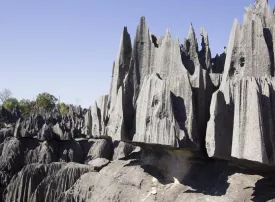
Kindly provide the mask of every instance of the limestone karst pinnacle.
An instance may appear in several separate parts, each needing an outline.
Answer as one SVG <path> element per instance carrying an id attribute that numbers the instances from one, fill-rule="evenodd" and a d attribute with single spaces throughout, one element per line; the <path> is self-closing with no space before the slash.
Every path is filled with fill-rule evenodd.
<path id="1" fill-rule="evenodd" d="M 254 10 L 250 7 L 246 9 L 243 25 L 239 25 L 237 20 L 234 21 L 231 34 L 229 41 L 222 83 L 218 91 L 213 94 L 210 111 L 211 117 L 208 123 L 206 138 L 206 144 L 208 155 L 227 159 L 236 158 L 249 160 L 267 164 L 274 164 L 274 152 L 275 146 L 274 135 L 274 124 L 275 118 L 273 113 L 274 109 L 273 103 L 274 97 L 274 55 L 273 36 L 274 25 L 269 22 L 273 22 L 275 15 L 270 13 L 270 9 L 266 1 L 255 1 Z M 222 118 L 227 116 L 227 119 Z"/>
<path id="2" fill-rule="evenodd" d="M 201 45 L 202 47 L 199 53 L 200 62 L 202 66 L 202 68 L 207 70 L 208 71 L 212 70 L 211 69 L 211 54 L 209 41 L 207 32 L 206 31 L 202 26 L 200 30 L 201 38 Z"/>
<path id="3" fill-rule="evenodd" d="M 271 85 L 274 74 L 274 64 L 273 27 L 274 17 L 269 8 L 268 1 L 255 1 L 254 8 L 246 7 L 243 26 L 239 24 L 237 20 L 234 21 L 230 38 L 226 53 L 211 59 L 211 53 L 209 39 L 206 30 L 202 27 L 200 31 L 201 39 L 201 49 L 199 49 L 197 38 L 192 23 L 183 45 L 180 45 L 178 41 L 171 38 L 170 30 L 167 30 L 164 37 L 157 37 L 151 33 L 144 17 L 141 18 L 136 33 L 132 51 L 130 57 L 128 51 L 126 57 L 122 58 L 120 50 L 118 59 L 126 64 L 126 68 L 114 65 L 113 75 L 122 70 L 126 70 L 121 76 L 119 87 L 117 83 L 117 76 L 113 76 L 111 86 L 111 90 L 108 104 L 107 129 L 113 126 L 118 130 L 114 132 L 107 131 L 106 135 L 119 140 L 123 139 L 131 141 L 169 145 L 179 147 L 206 148 L 209 156 L 214 156 L 228 159 L 234 157 L 267 163 L 271 163 L 267 156 L 272 154 L 261 153 L 266 157 L 256 158 L 258 151 L 264 151 L 265 145 L 259 139 L 254 147 L 255 155 L 249 155 L 233 150 L 237 147 L 236 139 L 238 139 L 236 128 L 243 127 L 243 124 L 239 125 L 236 117 L 240 116 L 244 119 L 250 115 L 236 111 L 235 103 L 244 103 L 235 99 L 244 99 L 244 92 L 238 93 L 237 87 L 245 83 L 249 86 L 248 90 L 253 94 L 262 94 L 261 85 Z M 258 122 L 259 131 L 268 131 L 262 122 L 265 117 L 260 106 L 258 116 L 264 116 Z M 249 136 L 260 137 L 267 136 L 272 137 L 272 132 L 253 132 Z M 163 90 L 155 91 L 156 86 L 165 86 Z M 257 84 L 250 85 L 254 77 Z M 117 94 L 120 103 L 115 104 Z M 268 97 L 272 96 L 272 92 L 267 91 Z M 217 120 L 217 116 L 227 117 Z M 271 113 L 271 120 L 275 119 Z M 259 90 L 252 91 L 253 87 Z M 117 112 L 112 114 L 111 109 Z M 262 105 L 260 100 L 257 105 Z M 218 74 L 214 72 L 222 73 L 224 68 L 223 74 Z M 220 89 L 214 93 L 216 88 Z M 246 123 L 250 127 L 251 123 Z"/>
<path id="4" fill-rule="evenodd" d="M 246 7 L 243 25 L 235 18 L 228 43 L 223 53 L 211 56 L 211 42 L 205 27 L 200 28 L 201 44 L 197 37 L 192 22 L 186 37 L 181 45 L 179 39 L 173 39 L 169 28 L 163 36 L 158 36 L 151 33 L 145 17 L 141 17 L 133 42 L 125 26 L 122 31 L 118 53 L 113 65 L 109 95 L 101 96 L 87 111 L 71 106 L 68 114 L 63 116 L 56 110 L 49 113 L 22 117 L 17 109 L 12 112 L 0 107 L 0 123 L 5 122 L 4 127 L 0 124 L 0 200 L 15 202 L 44 201 L 76 202 L 97 201 L 248 201 L 268 201 L 274 199 L 275 133 L 275 54 L 275 13 L 271 12 L 267 0 L 256 0 L 253 6 Z"/>

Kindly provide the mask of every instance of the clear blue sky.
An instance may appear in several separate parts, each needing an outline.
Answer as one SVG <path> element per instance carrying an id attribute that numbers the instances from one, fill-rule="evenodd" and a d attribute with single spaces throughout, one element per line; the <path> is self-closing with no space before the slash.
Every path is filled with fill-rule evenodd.
<path id="1" fill-rule="evenodd" d="M 111 0 L 33 0 L 0 0 L 0 89 L 9 88 L 18 99 L 25 98 L 31 99 L 41 92 L 49 92 L 67 103 L 80 104 L 86 107 L 94 103 L 98 96 L 109 92 L 112 68 L 113 62 L 117 55 L 120 37 L 123 26 L 127 26 L 133 41 L 137 24 L 141 16 L 146 16 L 151 32 L 158 36 L 165 34 L 166 27 L 170 29 L 173 37 L 179 36 L 181 42 L 187 36 L 190 22 L 194 25 L 198 38 L 200 26 L 204 26 L 209 34 L 212 55 L 222 52 L 224 45 L 227 45 L 233 21 L 236 16 L 242 23 L 245 5 L 253 4 L 254 0 L 194 0 L 190 1 L 184 0 Z M 273 6 L 275 0 L 269 2 Z"/>

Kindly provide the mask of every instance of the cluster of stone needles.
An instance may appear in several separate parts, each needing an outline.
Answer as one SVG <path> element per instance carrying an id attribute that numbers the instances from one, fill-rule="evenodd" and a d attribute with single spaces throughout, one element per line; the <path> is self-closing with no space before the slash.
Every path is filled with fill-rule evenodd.
<path id="1" fill-rule="evenodd" d="M 111 85 L 109 94 L 101 97 L 86 111 L 80 108 L 71 107 L 68 114 L 62 117 L 58 111 L 41 114 L 34 114 L 29 117 L 20 117 L 17 112 L 10 112 L 2 107 L 0 111 L 0 119 L 5 122 L 5 127 L 0 128 L 0 201 L 13 202 L 46 202 L 127 201 L 265 201 L 275 199 L 275 54 L 275 15 L 269 6 L 267 0 L 255 0 L 254 6 L 246 7 L 243 24 L 235 20 L 225 52 L 212 57 L 207 31 L 202 27 L 200 31 L 201 46 L 199 47 L 194 29 L 191 23 L 188 35 L 181 45 L 178 39 L 172 39 L 169 29 L 164 36 L 158 37 L 151 33 L 144 17 L 140 18 L 133 44 L 125 26 L 122 33 L 118 55 L 113 65 Z"/>

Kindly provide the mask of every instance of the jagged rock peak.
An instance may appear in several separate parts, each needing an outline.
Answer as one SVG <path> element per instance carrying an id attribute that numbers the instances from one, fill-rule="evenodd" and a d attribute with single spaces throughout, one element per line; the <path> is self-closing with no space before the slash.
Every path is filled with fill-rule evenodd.
<path id="1" fill-rule="evenodd" d="M 241 25 L 235 19 L 232 29 L 228 46 L 225 67 L 221 87 L 213 94 L 210 111 L 211 116 L 207 126 L 206 144 L 208 155 L 217 157 L 230 159 L 231 157 L 253 161 L 268 164 L 274 164 L 275 149 L 274 130 L 274 117 L 273 113 L 274 109 L 273 103 L 274 97 L 274 37 L 274 16 L 270 15 L 268 1 L 264 0 L 259 1 L 255 1 L 254 10 L 252 10 L 252 6 L 246 8 L 243 25 Z"/>
<path id="2" fill-rule="evenodd" d="M 171 36 L 171 32 L 170 29 L 167 29 L 166 32 L 165 37 L 169 38 L 170 40 Z"/>
<path id="3" fill-rule="evenodd" d="M 209 71 L 211 70 L 211 51 L 210 51 L 208 35 L 206 31 L 203 27 L 201 27 L 200 32 L 201 38 L 202 36 L 201 43 L 201 49 L 199 53 L 200 62 L 203 69 L 207 69 L 205 70 Z"/>
<path id="4" fill-rule="evenodd" d="M 200 33 L 202 37 L 203 38 L 202 43 L 204 43 L 205 46 L 209 46 L 209 43 L 208 34 L 205 29 L 206 28 L 202 27 L 200 29 Z"/>
<path id="5" fill-rule="evenodd" d="M 254 7 L 254 13 L 255 13 L 259 15 L 264 18 L 268 18 L 270 15 L 270 6 L 269 8 L 268 0 L 255 0 Z"/>
<path id="6" fill-rule="evenodd" d="M 119 50 L 119 56 L 123 56 L 124 51 L 125 52 L 129 52 L 132 48 L 131 42 L 131 38 L 127 30 L 127 29 L 126 25 L 123 29 L 121 37 L 120 45 Z M 121 59 L 123 59 L 122 57 Z"/>
<path id="7" fill-rule="evenodd" d="M 192 24 L 191 22 L 188 35 L 188 39 L 190 43 L 191 46 L 195 46 L 196 50 L 197 53 L 198 51 L 198 45 L 196 35 Z"/>
<path id="8" fill-rule="evenodd" d="M 137 30 L 136 37 L 140 36 L 138 35 L 144 32 L 145 34 L 145 31 L 149 31 L 148 24 L 147 24 L 145 16 L 142 16 L 139 23 Z"/>
<path id="9" fill-rule="evenodd" d="M 274 55 L 272 38 L 272 34 L 268 28 L 267 29 L 265 25 L 268 20 L 265 20 L 264 17 L 253 12 L 247 12 L 245 16 L 243 25 L 240 25 L 237 20 L 234 21 L 231 33 L 227 51 L 227 56 L 225 66 L 225 73 L 223 77 L 225 83 L 227 78 L 238 80 L 242 77 L 247 76 L 252 76 L 259 77 L 271 75 L 272 77 L 274 74 Z"/>
<path id="10" fill-rule="evenodd" d="M 109 96 L 108 106 L 109 110 L 112 110 L 116 103 L 116 99 L 118 91 L 118 90 L 123 84 L 123 82 L 128 71 L 129 71 L 129 67 L 131 58 L 132 50 L 131 39 L 126 27 L 124 27 L 122 32 L 119 50 L 119 55 L 118 53 L 117 60 L 114 62 L 112 74 L 112 78 Z"/>
<path id="11" fill-rule="evenodd" d="M 268 0 L 255 0 L 254 5 L 255 10 L 260 9 L 258 8 L 263 8 L 267 6 L 268 6 Z"/>
<path id="12" fill-rule="evenodd" d="M 140 24 L 146 24 L 146 20 L 145 16 L 142 16 L 140 19 Z"/>

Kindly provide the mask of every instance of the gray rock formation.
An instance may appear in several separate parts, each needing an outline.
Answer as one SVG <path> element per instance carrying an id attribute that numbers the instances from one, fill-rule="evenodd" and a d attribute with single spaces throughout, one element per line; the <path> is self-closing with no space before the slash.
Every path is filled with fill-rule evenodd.
<path id="1" fill-rule="evenodd" d="M 115 141 L 134 141 L 168 145 L 176 147 L 180 147 L 203 148 L 205 143 L 205 135 L 207 123 L 210 115 L 209 112 L 211 97 L 215 89 L 219 87 L 221 79 L 219 75 L 213 75 L 211 78 L 209 74 L 212 70 L 211 54 L 208 36 L 204 28 L 201 28 L 202 44 L 202 48 L 199 52 L 197 40 L 193 27 L 191 25 L 188 37 L 180 48 L 179 40 L 172 40 L 169 29 L 164 37 L 157 37 L 150 33 L 149 29 L 144 17 L 142 17 L 138 26 L 133 46 L 131 44 L 131 40 L 126 27 L 124 28 L 122 33 L 118 56 L 114 63 L 110 91 L 108 98 L 108 104 L 106 108 L 106 97 L 92 106 L 86 115 L 85 120 L 85 134 L 91 137 L 96 138 L 104 136 L 109 136 Z M 157 87 L 161 82 L 166 87 L 161 90 Z M 147 81 L 155 74 L 155 80 L 160 82 Z M 98 103 L 104 103 L 100 108 Z M 162 92 L 164 97 L 160 97 Z"/>
<path id="2" fill-rule="evenodd" d="M 132 153 L 136 148 L 136 147 L 129 143 L 124 142 L 120 141 L 121 142 L 115 142 L 114 145 L 114 149 L 113 160 L 117 160 L 122 159 L 126 157 Z"/>
<path id="3" fill-rule="evenodd" d="M 13 136 L 13 132 L 14 128 L 12 127 L 7 127 L 9 128 L 4 128 L 0 129 L 0 143 L 3 143 L 6 138 L 9 137 Z"/>
<path id="4" fill-rule="evenodd" d="M 214 86 L 214 88 L 217 88 L 217 90 L 220 86 L 222 79 L 222 74 L 210 73 L 212 74 L 209 74 L 211 81 Z"/>
<path id="5" fill-rule="evenodd" d="M 111 163 L 102 169 L 99 173 L 93 172 L 88 172 L 81 176 L 79 180 L 68 190 L 62 194 L 58 201 L 65 202 L 96 201 L 131 201 L 135 202 L 144 201 L 223 201 L 249 201 L 250 199 L 258 201 L 266 201 L 274 197 L 271 192 L 275 189 L 270 187 L 268 192 L 264 191 L 268 186 L 273 185 L 272 178 L 266 178 L 261 175 L 254 175 L 248 172 L 244 172 L 240 169 L 236 167 L 230 167 L 225 163 L 220 162 L 212 163 L 198 160 L 196 161 L 192 160 L 192 153 L 184 151 L 175 151 L 152 147 L 152 150 L 147 150 L 142 159 L 138 160 L 128 160 L 124 161 L 118 160 Z"/>
<path id="6" fill-rule="evenodd" d="M 275 75 L 274 42 L 275 34 L 275 14 L 270 11 L 267 0 L 256 0 L 255 5 L 245 8 L 244 24 L 240 25 L 235 19 L 227 50 L 212 59 L 208 35 L 203 27 L 200 32 L 202 39 L 199 47 L 194 29 L 191 24 L 188 36 L 180 46 L 179 40 L 173 40 L 168 29 L 165 36 L 157 37 L 151 33 L 144 17 L 141 18 L 132 48 L 130 36 L 125 26 L 122 33 L 118 56 L 114 63 L 109 95 L 101 96 L 87 111 L 78 107 L 70 106 L 68 115 L 61 116 L 57 108 L 50 112 L 21 117 L 18 109 L 10 112 L 0 107 L 0 193 L 4 201 L 41 202 L 46 201 L 75 202 L 98 201 L 238 201 L 268 201 L 275 198 L 274 168 L 275 162 Z"/>
<path id="7" fill-rule="evenodd" d="M 197 125 L 197 129 L 199 134 L 205 134 L 207 122 L 209 118 L 209 111 L 212 93 L 214 92 L 214 86 L 212 82 L 211 78 L 208 72 L 210 72 L 211 68 L 211 52 L 210 52 L 208 36 L 204 28 L 201 29 L 202 41 L 202 49 L 200 52 L 198 49 L 198 45 L 196 35 L 193 27 L 191 23 L 188 38 L 184 40 L 184 43 L 181 48 L 182 61 L 185 67 L 188 71 L 191 84 L 194 96 L 195 114 L 195 118 Z M 204 136 L 200 140 L 200 145 L 204 145 Z"/>
<path id="8" fill-rule="evenodd" d="M 24 150 L 22 142 L 20 141 L 16 138 L 12 137 L 9 137 L 4 141 L 2 150 L 0 158 L 0 170 L 3 171 L 15 173 L 19 171 L 23 167 L 24 163 Z"/>
<path id="9" fill-rule="evenodd" d="M 126 75 L 129 70 L 129 68 L 131 57 L 132 50 L 131 39 L 129 34 L 127 31 L 127 27 L 124 27 L 123 32 L 121 38 L 118 55 L 116 60 L 115 60 L 113 68 L 111 84 L 109 97 L 108 98 L 108 107 L 109 111 L 108 114 L 112 114 L 112 110 L 114 110 L 116 105 L 119 88 L 123 86 L 123 83 Z"/>
<path id="10" fill-rule="evenodd" d="M 43 180 L 45 178 L 55 173 L 63 167 L 66 165 L 63 163 L 54 163 L 49 165 L 41 164 L 33 164 L 25 166 L 22 170 L 13 177 L 6 190 L 7 194 L 5 196 L 5 201 L 13 202 L 18 201 L 27 202 L 31 201 L 31 198 L 35 191 L 37 187 Z"/>
<path id="11" fill-rule="evenodd" d="M 120 87 L 118 91 L 116 102 L 116 103 L 110 115 L 108 115 L 108 123 L 106 127 L 106 135 L 110 136 L 114 140 L 128 140 L 128 137 L 126 137 L 124 121 L 123 99 L 124 96 L 122 87 Z"/>
<path id="12" fill-rule="evenodd" d="M 126 27 L 124 27 L 120 43 L 119 52 L 116 60 L 113 67 L 112 77 L 110 91 L 108 99 L 108 123 L 106 127 L 106 135 L 111 136 L 115 140 L 121 140 L 129 139 L 125 135 L 124 114 L 126 110 L 123 105 L 125 97 L 124 90 L 125 92 L 124 85 L 124 81 L 127 73 L 128 73 L 130 65 L 132 50 L 131 39 Z"/>
<path id="13" fill-rule="evenodd" d="M 111 141 L 107 139 L 95 139 L 97 140 L 90 139 L 89 142 L 93 142 L 92 146 L 90 148 L 86 158 L 86 162 L 87 162 L 93 159 L 100 158 L 111 159 L 113 154 L 113 146 Z"/>
<path id="14" fill-rule="evenodd" d="M 72 187 L 75 182 L 85 173 L 93 171 L 93 170 L 90 166 L 72 163 L 69 163 L 56 172 L 51 174 L 52 175 L 47 175 L 38 185 L 31 196 L 31 197 L 30 201 L 37 202 L 47 202 L 58 201 L 60 196 L 71 187 Z"/>
<path id="15" fill-rule="evenodd" d="M 222 74 L 224 70 L 224 67 L 226 58 L 226 54 L 225 52 L 219 55 L 218 54 L 215 56 L 216 57 L 211 59 L 212 65 L 211 69 L 210 70 L 211 74 L 212 73 Z"/>
<path id="16" fill-rule="evenodd" d="M 71 133 L 67 131 L 65 131 L 67 130 L 58 123 L 56 123 L 52 128 L 52 132 L 54 133 L 58 140 L 71 140 L 72 138 Z"/>
<path id="17" fill-rule="evenodd" d="M 271 13 L 266 0 L 255 1 L 254 9 L 247 6 L 243 25 L 239 25 L 237 20 L 234 21 L 228 47 L 226 61 L 221 85 L 218 91 L 213 94 L 211 106 L 211 117 L 208 124 L 206 142 L 207 152 L 210 157 L 218 157 L 228 159 L 232 157 L 268 164 L 274 164 L 274 152 L 275 148 L 274 133 L 274 122 L 275 118 L 273 114 L 274 109 L 273 105 L 274 87 L 274 58 L 273 43 L 272 39 L 273 35 L 274 24 L 270 23 L 275 19 L 275 15 Z"/>
<path id="18" fill-rule="evenodd" d="M 74 141 L 64 141 L 60 142 L 59 147 L 59 161 L 64 162 L 72 162 L 83 163 L 84 159 L 83 151 L 79 143 L 73 140 Z"/>
<path id="19" fill-rule="evenodd" d="M 108 164 L 109 164 L 110 161 L 108 159 L 102 158 L 95 158 L 97 159 L 90 160 L 88 163 L 88 165 L 92 166 L 95 170 L 100 170 Z"/>
<path id="20" fill-rule="evenodd" d="M 202 27 L 200 31 L 200 33 L 202 38 L 201 43 L 201 47 L 202 47 L 199 53 L 200 65 L 201 63 L 202 68 L 208 71 L 208 72 L 210 71 L 212 66 L 211 61 L 211 55 L 210 46 L 209 42 L 208 35 L 205 29 Z"/>
<path id="21" fill-rule="evenodd" d="M 90 137 L 92 134 L 92 123 L 93 125 L 92 118 L 91 109 L 88 109 L 87 113 L 85 115 L 85 125 L 84 132 L 83 132 L 86 136 Z"/>
<path id="22" fill-rule="evenodd" d="M 37 116 L 31 115 L 33 116 L 28 117 L 24 119 L 23 118 L 19 118 L 15 125 L 14 136 L 17 137 L 32 137 L 37 136 L 37 135 L 39 131 L 42 127 L 45 122 L 44 121 L 43 117 L 39 115 Z"/>
<path id="23" fill-rule="evenodd" d="M 128 139 L 136 141 L 149 141 L 146 143 L 163 143 L 175 146 L 179 145 L 179 142 L 187 145 L 191 147 L 195 145 L 198 147 L 200 138 L 196 132 L 196 124 L 194 118 L 194 107 L 192 97 L 193 95 L 187 72 L 182 64 L 179 44 L 178 40 L 172 40 L 169 29 L 164 37 L 156 37 L 150 33 L 147 23 L 145 22 L 145 18 L 141 18 L 140 24 L 137 29 L 132 55 L 130 69 L 125 81 L 125 95 L 132 104 L 132 108 L 128 102 L 127 109 L 133 109 L 135 116 L 132 127 L 128 125 L 125 127 L 133 129 L 128 132 Z M 151 137 L 145 137 L 149 134 L 142 134 L 141 130 L 149 131 L 151 126 L 145 124 L 142 130 L 138 125 L 146 119 L 154 119 L 154 114 L 152 113 L 146 114 L 149 116 L 140 116 L 138 104 L 140 106 L 142 102 L 147 100 L 147 106 L 144 106 L 144 110 L 157 103 L 149 103 L 153 97 L 146 98 L 145 94 L 151 91 L 143 92 L 142 88 L 146 88 L 146 83 L 151 74 L 157 74 L 160 79 L 166 84 L 167 94 L 171 90 L 172 97 L 169 103 L 163 103 L 163 106 L 170 106 L 170 110 L 174 107 L 176 107 L 176 114 L 172 114 L 175 118 L 176 125 L 178 125 L 176 133 L 167 133 L 165 139 L 158 139 L 156 136 L 154 141 L 150 141 Z M 157 123 L 154 123 L 155 132 L 165 128 L 169 131 L 170 130 L 169 125 L 165 126 Z M 151 85 L 152 91 L 157 90 L 158 86 Z M 130 116 L 124 119 L 132 119 L 132 114 L 127 114 Z M 169 112 L 163 112 L 164 117 Z"/>
<path id="24" fill-rule="evenodd" d="M 101 123 L 102 133 L 105 137 L 106 135 L 106 122 L 108 110 L 108 95 L 103 95 L 105 96 L 100 96 L 97 101 L 98 108 L 100 112 L 101 116 Z"/>
<path id="25" fill-rule="evenodd" d="M 169 82 L 168 84 L 156 75 L 151 75 L 145 78 L 137 101 L 136 122 L 136 133 L 133 139 L 134 142 L 143 142 L 156 144 L 169 145 L 176 147 L 184 144 L 181 140 L 189 141 L 187 131 L 185 127 L 186 114 L 178 114 L 178 118 L 174 115 L 178 113 L 177 108 L 173 108 L 173 101 L 176 100 L 176 96 L 168 89 Z M 190 141 L 198 142 L 196 139 L 190 139 Z M 178 102 L 177 104 L 182 104 L 184 107 L 184 100 L 182 103 Z"/>
<path id="26" fill-rule="evenodd" d="M 46 142 L 38 143 L 37 147 L 33 149 L 29 148 L 28 147 L 28 151 L 25 156 L 25 164 L 31 164 L 36 163 L 47 164 L 58 161 L 59 147 L 58 143 L 55 141 L 44 141 Z M 32 145 L 34 145 L 33 142 Z"/>
<path id="27" fill-rule="evenodd" d="M 100 97 L 97 102 L 96 101 L 94 105 L 92 105 L 85 115 L 85 130 L 84 134 L 88 137 L 98 138 L 99 137 L 105 136 L 106 131 L 106 124 L 107 108 L 108 96 L 100 96 Z"/>

